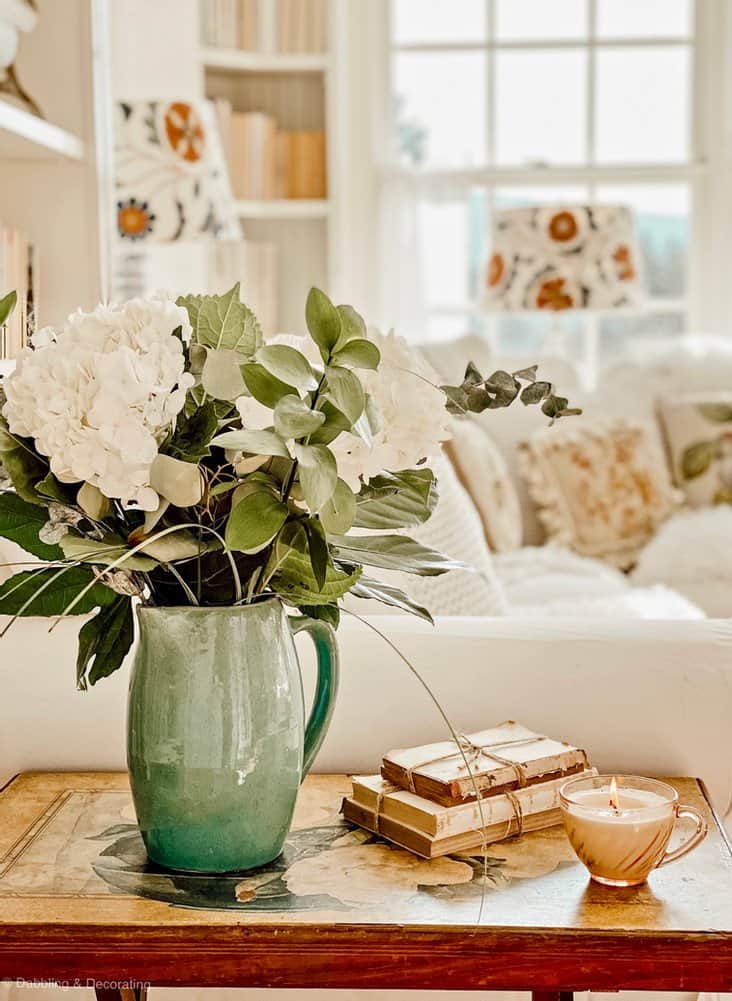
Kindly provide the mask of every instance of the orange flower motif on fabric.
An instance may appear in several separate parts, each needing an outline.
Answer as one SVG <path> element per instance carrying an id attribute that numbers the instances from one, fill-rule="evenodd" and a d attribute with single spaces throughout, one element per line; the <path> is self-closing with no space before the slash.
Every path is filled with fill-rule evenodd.
<path id="1" fill-rule="evenodd" d="M 201 120 L 192 105 L 182 102 L 175 102 L 169 106 L 165 112 L 164 121 L 165 132 L 171 148 L 180 157 L 190 163 L 194 163 L 200 160 L 203 154 L 205 143 L 205 132 Z"/>
<path id="2" fill-rule="evenodd" d="M 623 244 L 617 247 L 612 256 L 617 265 L 617 276 L 619 281 L 630 281 L 635 279 L 636 273 L 630 248 L 627 245 Z"/>
<path id="3" fill-rule="evenodd" d="M 573 308 L 574 302 L 571 294 L 565 289 L 566 281 L 564 278 L 559 277 L 545 280 L 540 286 L 536 295 L 536 307 L 542 309 L 562 310 Z"/>
<path id="4" fill-rule="evenodd" d="M 548 226 L 548 231 L 551 239 L 557 242 L 564 243 L 569 241 L 575 238 L 579 229 L 577 221 L 571 212 L 565 210 L 556 213 L 550 220 Z"/>
<path id="5" fill-rule="evenodd" d="M 503 277 L 505 270 L 505 265 L 503 257 L 497 253 L 493 253 L 489 261 L 487 275 L 487 286 L 494 287 L 498 285 Z"/>
<path id="6" fill-rule="evenodd" d="M 147 202 L 138 202 L 134 197 L 117 203 L 117 216 L 118 232 L 121 237 L 133 240 L 142 239 L 152 232 L 155 215 L 150 212 Z"/>

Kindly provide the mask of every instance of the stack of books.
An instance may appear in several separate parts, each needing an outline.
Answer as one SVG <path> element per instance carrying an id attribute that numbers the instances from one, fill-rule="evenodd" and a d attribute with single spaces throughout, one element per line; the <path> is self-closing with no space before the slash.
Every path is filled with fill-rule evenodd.
<path id="1" fill-rule="evenodd" d="M 232 110 L 230 102 L 219 98 L 216 106 L 223 147 L 227 158 L 232 190 L 236 199 L 247 200 L 292 199 L 323 199 L 327 197 L 325 130 L 284 131 L 279 129 L 276 119 L 271 115 L 258 111 L 242 112 Z"/>
<path id="2" fill-rule="evenodd" d="M 0 359 L 14 359 L 27 344 L 35 329 L 36 323 L 38 270 L 37 261 L 34 249 L 25 233 L 11 227 L 0 226 L 0 298 L 13 290 L 17 291 L 17 304 L 6 325 L 0 328 Z"/>
<path id="3" fill-rule="evenodd" d="M 253 52 L 318 53 L 325 51 L 326 32 L 327 0 L 201 0 L 201 37 L 205 45 Z"/>
<path id="4" fill-rule="evenodd" d="M 462 743 L 464 756 L 453 740 L 390 752 L 384 756 L 380 775 L 354 777 L 352 793 L 343 803 L 344 818 L 427 859 L 451 853 L 470 851 L 517 834 L 543 829 L 561 823 L 558 791 L 570 775 L 595 774 L 583 749 L 536 733 L 511 720 L 499 726 L 466 736 Z"/>

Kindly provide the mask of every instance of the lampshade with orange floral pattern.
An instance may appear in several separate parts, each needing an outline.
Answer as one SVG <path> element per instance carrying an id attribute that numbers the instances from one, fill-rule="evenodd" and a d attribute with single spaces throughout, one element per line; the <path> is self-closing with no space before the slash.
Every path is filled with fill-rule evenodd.
<path id="1" fill-rule="evenodd" d="M 499 210 L 494 214 L 492 244 L 486 273 L 485 304 L 488 308 L 507 311 L 591 309 L 600 311 L 636 307 L 643 302 L 643 290 L 639 273 L 640 259 L 633 215 L 628 207 L 616 205 L 572 205 Z"/>
<path id="2" fill-rule="evenodd" d="M 210 235 L 223 239 L 240 239 L 241 233 L 234 200 L 231 192 L 222 143 L 212 105 L 205 100 L 180 100 L 166 101 L 122 101 L 117 103 L 115 127 L 115 194 L 117 233 L 123 243 L 165 243 L 197 239 Z"/>

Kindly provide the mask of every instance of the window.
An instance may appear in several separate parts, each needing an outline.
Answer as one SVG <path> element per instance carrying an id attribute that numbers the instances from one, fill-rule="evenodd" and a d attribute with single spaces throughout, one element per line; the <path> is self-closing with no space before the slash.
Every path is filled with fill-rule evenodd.
<path id="1" fill-rule="evenodd" d="M 643 259 L 647 305 L 631 314 L 564 314 L 561 319 L 571 342 L 592 341 L 589 354 L 608 360 L 638 338 L 674 337 L 688 325 L 693 220 L 699 184 L 703 183 L 693 111 L 697 102 L 694 55 L 702 9 L 713 10 L 716 0 L 703 0 L 696 12 L 692 0 L 419 0 L 390 0 L 389 48 L 390 52 L 391 163 L 385 166 L 387 175 L 414 179 L 416 252 L 421 260 L 421 289 L 430 338 L 439 339 L 478 330 L 495 340 L 503 352 L 536 351 L 556 318 L 543 313 L 491 314 L 480 308 L 492 213 L 496 208 L 562 202 L 620 202 L 634 209 Z"/>

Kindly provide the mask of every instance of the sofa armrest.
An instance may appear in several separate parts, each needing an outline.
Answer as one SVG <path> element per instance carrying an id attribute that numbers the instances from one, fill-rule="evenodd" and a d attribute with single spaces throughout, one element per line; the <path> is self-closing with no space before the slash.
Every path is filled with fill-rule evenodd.
<path id="1" fill-rule="evenodd" d="M 433 627 L 406 616 L 382 616 L 369 619 L 417 666 L 457 728 L 469 732 L 508 718 L 585 746 L 599 769 L 661 775 L 688 774 L 703 777 L 723 814 L 732 803 L 732 622 L 716 620 L 678 622 L 446 618 Z M 63 621 L 49 636 L 47 619 L 19 620 L 0 643 L 0 785 L 18 771 L 32 769 L 87 770 L 125 768 L 125 706 L 129 664 L 85 694 L 75 691 L 76 634 L 81 621 Z M 385 750 L 444 738 L 446 726 L 417 680 L 384 640 L 355 618 L 345 614 L 338 634 L 342 657 L 341 688 L 331 728 L 316 763 L 316 771 L 374 772 Z M 314 673 L 312 648 L 306 639 L 298 645 L 309 687 Z"/>
<path id="2" fill-rule="evenodd" d="M 732 808 L 732 622 L 716 620 L 688 621 L 630 621 L 483 619 L 440 619 L 435 628 L 404 616 L 369 619 L 414 663 L 441 703 L 456 728 L 469 733 L 505 719 L 516 718 L 532 728 L 584 746 L 600 770 L 658 775 L 692 775 L 704 778 L 721 813 Z M 343 662 L 341 691 L 332 726 L 315 766 L 320 771 L 377 772 L 382 753 L 389 749 L 442 739 L 446 728 L 433 704 L 407 667 L 382 639 L 363 624 L 345 616 L 339 634 Z"/>

